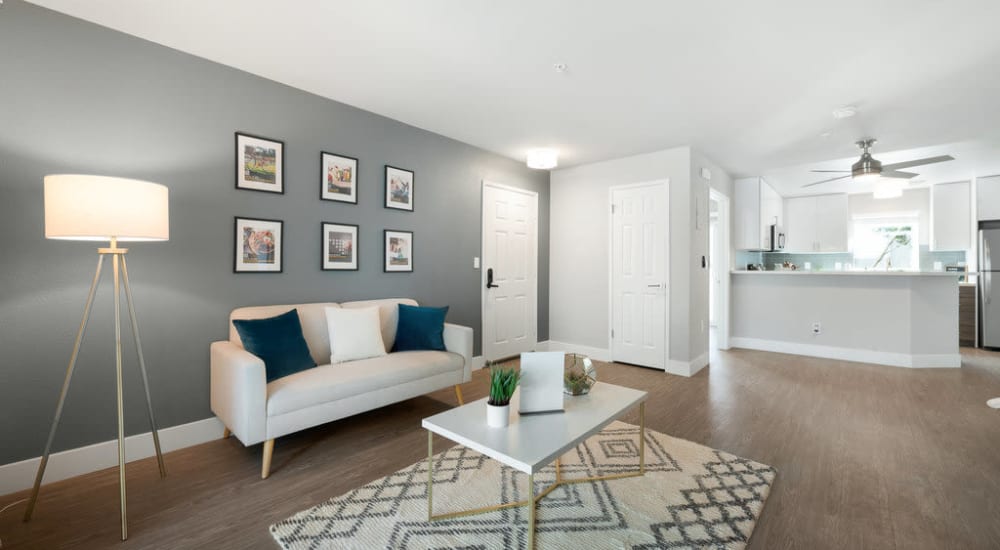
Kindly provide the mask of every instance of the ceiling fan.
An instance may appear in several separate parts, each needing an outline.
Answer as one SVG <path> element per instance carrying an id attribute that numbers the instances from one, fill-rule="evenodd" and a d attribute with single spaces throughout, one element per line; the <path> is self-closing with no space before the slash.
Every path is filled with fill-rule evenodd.
<path id="1" fill-rule="evenodd" d="M 903 169 L 943 162 L 954 160 L 953 156 L 945 155 L 925 158 L 884 165 L 871 155 L 870 149 L 877 142 L 872 137 L 856 141 L 857 146 L 863 151 L 859 160 L 853 164 L 850 170 L 811 170 L 817 173 L 844 173 L 847 174 L 804 185 L 803 187 L 809 187 L 850 177 L 855 181 L 861 182 L 874 181 L 880 178 L 909 179 L 918 176 L 916 173 L 900 171 Z"/>

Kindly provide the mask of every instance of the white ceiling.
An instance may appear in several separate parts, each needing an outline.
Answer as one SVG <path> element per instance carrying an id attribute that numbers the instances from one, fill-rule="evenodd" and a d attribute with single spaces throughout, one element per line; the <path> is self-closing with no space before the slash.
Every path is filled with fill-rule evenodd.
<path id="1" fill-rule="evenodd" d="M 697 147 L 736 176 L 769 173 L 781 193 L 797 188 L 801 180 L 774 169 L 841 158 L 840 167 L 856 156 L 854 140 L 869 134 L 881 140 L 876 151 L 895 151 L 961 142 L 980 149 L 1000 140 L 1000 5 L 997 0 L 842 0 L 822 2 L 795 0 L 720 1 L 635 0 L 595 2 L 572 0 L 285 0 L 34 0 L 47 7 L 523 160 L 527 149 L 546 145 L 560 149 L 562 167 L 682 145 Z M 839 123 L 829 113 L 845 103 L 858 106 L 859 116 Z M 963 169 L 971 173 L 997 169 L 971 164 Z M 569 70 L 559 75 L 551 66 L 566 62 Z"/>

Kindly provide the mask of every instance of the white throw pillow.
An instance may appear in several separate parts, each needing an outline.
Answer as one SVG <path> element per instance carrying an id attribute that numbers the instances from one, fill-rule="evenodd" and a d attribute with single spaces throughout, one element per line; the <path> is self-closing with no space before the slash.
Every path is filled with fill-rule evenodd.
<path id="1" fill-rule="evenodd" d="M 386 355 L 386 351 L 381 332 L 379 313 L 379 308 L 376 306 L 368 308 L 325 308 L 331 347 L 331 363 L 335 364 L 350 361 Z"/>

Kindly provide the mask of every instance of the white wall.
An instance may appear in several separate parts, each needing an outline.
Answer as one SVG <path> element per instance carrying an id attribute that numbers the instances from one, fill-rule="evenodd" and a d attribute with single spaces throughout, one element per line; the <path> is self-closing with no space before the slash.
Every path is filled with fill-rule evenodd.
<path id="1" fill-rule="evenodd" d="M 691 174 L 692 201 L 691 209 L 698 208 L 698 227 L 692 222 L 690 238 L 691 248 L 689 255 L 689 312 L 690 328 L 688 337 L 689 361 L 708 353 L 709 347 L 709 325 L 710 287 L 709 270 L 701 265 L 702 257 L 710 257 L 709 211 L 709 187 L 732 199 L 733 189 L 733 180 L 727 173 L 697 151 L 692 149 L 690 166 Z M 701 168 L 707 168 L 711 173 L 711 180 L 705 180 L 701 174 Z M 729 227 L 733 227 L 732 218 L 732 208 L 730 214 Z"/>
<path id="2" fill-rule="evenodd" d="M 609 190 L 612 186 L 669 178 L 670 288 L 669 321 L 670 359 L 686 363 L 708 352 L 707 330 L 701 335 L 700 322 L 708 323 L 708 269 L 701 269 L 700 258 L 708 253 L 708 183 L 697 175 L 703 165 L 713 171 L 711 184 L 727 195 L 731 195 L 732 181 L 723 170 L 688 147 L 672 149 L 553 171 L 551 175 L 550 252 L 550 340 L 564 343 L 603 349 L 609 348 L 610 320 L 608 316 L 608 265 L 609 257 L 608 240 L 610 219 Z M 693 229 L 695 204 L 700 208 L 701 228 Z"/>
<path id="3" fill-rule="evenodd" d="M 901 197 L 889 199 L 875 199 L 871 193 L 849 194 L 848 203 L 849 220 L 853 221 L 853 216 L 860 215 L 915 211 L 919 213 L 918 225 L 918 245 L 928 245 L 930 241 L 930 193 L 928 188 L 919 188 L 904 191 Z M 849 223 L 849 238 L 853 243 L 853 223 Z"/>

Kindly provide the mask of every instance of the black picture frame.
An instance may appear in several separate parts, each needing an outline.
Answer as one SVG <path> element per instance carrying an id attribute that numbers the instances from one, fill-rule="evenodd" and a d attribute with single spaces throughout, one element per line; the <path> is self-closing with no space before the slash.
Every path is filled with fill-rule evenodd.
<path id="1" fill-rule="evenodd" d="M 384 207 L 390 209 L 410 212 L 414 212 L 415 192 L 415 173 L 414 171 L 401 168 L 386 164 L 384 172 Z M 400 194 L 391 189 L 394 174 L 402 177 L 407 186 L 405 203 L 401 200 L 392 200 Z M 408 178 L 404 176 L 408 174 Z"/>
<path id="2" fill-rule="evenodd" d="M 283 273 L 283 244 L 283 221 L 279 220 L 249 217 L 234 216 L 234 262 L 233 267 L 234 273 Z M 277 234 L 274 240 L 272 253 L 274 257 L 272 262 L 257 264 L 256 261 L 250 262 L 245 254 L 245 246 L 253 246 L 246 242 L 248 238 L 246 232 L 248 221 L 263 226 L 270 224 L 276 224 Z M 267 266 L 269 263 L 274 267 L 267 269 L 250 267 L 256 265 Z"/>
<path id="3" fill-rule="evenodd" d="M 356 224 L 352 224 L 321 221 L 320 262 L 321 271 L 358 271 L 360 267 L 360 227 Z M 329 231 L 336 228 L 353 228 L 353 241 L 351 244 L 351 252 L 353 256 L 353 267 L 330 267 L 329 256 Z"/>
<path id="4" fill-rule="evenodd" d="M 388 273 L 411 273 L 414 271 L 415 249 L 414 245 L 415 241 L 413 231 L 390 229 L 383 229 L 383 272 Z M 408 262 L 404 268 L 390 265 L 390 234 L 394 233 L 402 235 L 404 234 L 408 236 L 409 249 Z"/>
<path id="5" fill-rule="evenodd" d="M 283 169 L 285 164 L 284 145 L 283 141 L 238 131 L 235 134 L 235 185 L 236 189 L 279 194 L 284 194 L 283 177 Z M 274 145 L 275 150 L 274 182 L 258 181 L 247 181 L 245 148 L 247 144 L 260 145 L 258 144 Z M 241 152 L 241 140 L 244 140 L 244 151 Z"/>
<path id="6" fill-rule="evenodd" d="M 322 200 L 357 205 L 358 201 L 359 190 L 358 186 L 359 180 L 360 164 L 359 159 L 345 155 L 326 151 L 321 151 L 320 156 L 320 199 Z M 339 159 L 353 163 L 351 192 L 352 198 L 338 198 L 337 194 L 328 192 L 328 175 L 327 160 Z"/>

